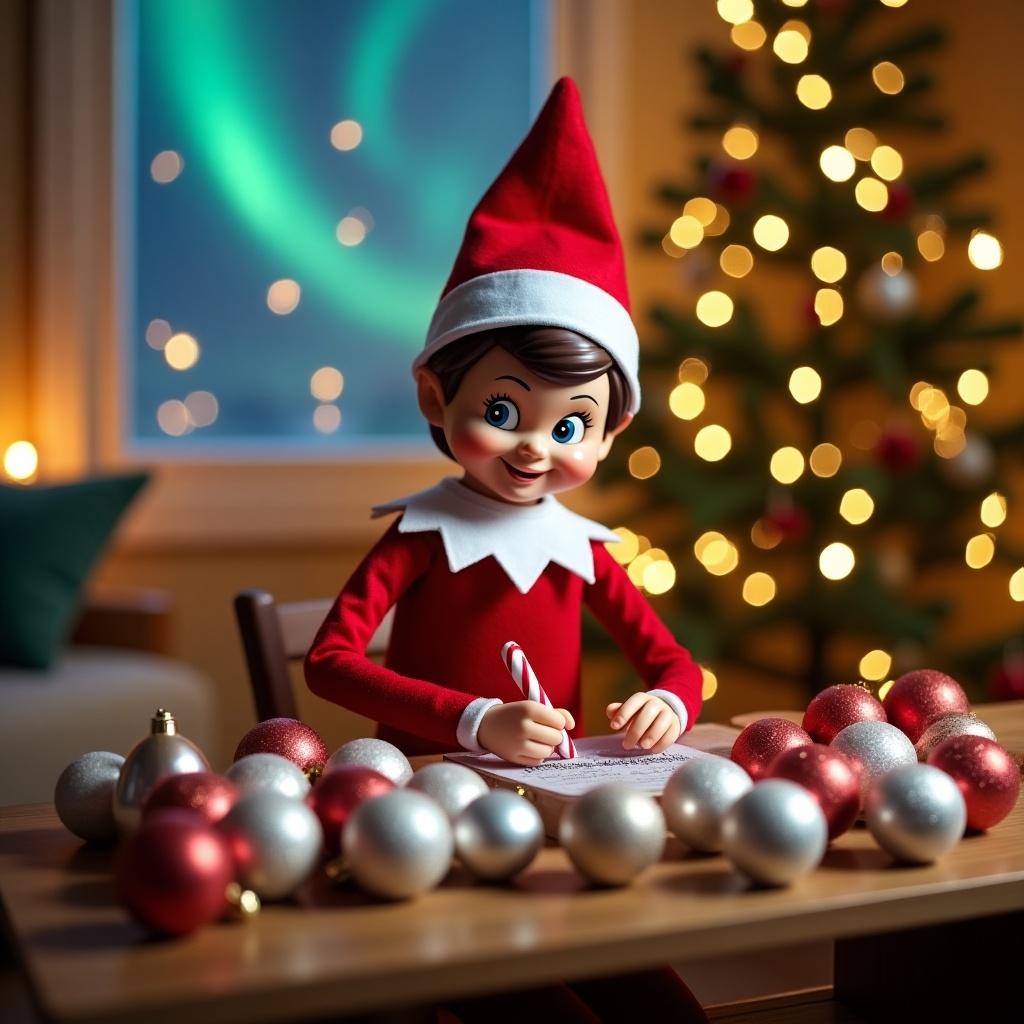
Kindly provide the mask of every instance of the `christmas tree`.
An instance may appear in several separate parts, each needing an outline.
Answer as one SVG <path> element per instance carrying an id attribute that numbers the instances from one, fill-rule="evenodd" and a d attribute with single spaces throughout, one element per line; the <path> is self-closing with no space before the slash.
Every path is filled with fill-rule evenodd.
<path id="1" fill-rule="evenodd" d="M 982 154 L 952 155 L 923 61 L 944 42 L 940 27 L 901 29 L 884 23 L 906 0 L 759 0 L 717 0 L 732 44 L 696 53 L 706 91 L 706 107 L 690 122 L 703 148 L 687 179 L 657 186 L 667 217 L 644 234 L 678 264 L 686 295 L 654 309 L 643 333 L 645 408 L 614 455 L 605 480 L 639 479 L 612 550 L 638 586 L 655 596 L 659 613 L 705 668 L 705 697 L 732 666 L 762 675 L 802 680 L 809 694 L 831 683 L 863 680 L 884 695 L 886 682 L 912 667 L 937 667 L 956 675 L 976 698 L 995 677 L 993 696 L 1010 696 L 1016 667 L 1013 637 L 993 636 L 969 650 L 948 650 L 943 630 L 965 575 L 987 566 L 1000 591 L 987 599 L 1024 602 L 1024 552 L 1013 549 L 1001 528 L 1014 504 L 1009 471 L 1024 456 L 1024 420 L 994 426 L 976 413 L 988 394 L 992 351 L 1021 334 L 1020 322 L 985 319 L 980 291 L 970 282 L 926 309 L 917 282 L 940 258 L 963 260 L 965 277 L 999 267 L 1003 254 L 988 211 L 958 206 L 957 187 L 986 169 Z M 898 145 L 909 132 L 934 133 L 936 158 L 932 166 L 906 167 Z M 749 284 L 760 274 L 769 278 L 769 301 L 754 301 Z"/>

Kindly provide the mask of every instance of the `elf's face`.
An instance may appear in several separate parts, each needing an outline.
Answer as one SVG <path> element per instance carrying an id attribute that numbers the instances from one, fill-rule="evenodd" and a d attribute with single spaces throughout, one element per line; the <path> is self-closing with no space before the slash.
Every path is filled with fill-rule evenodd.
<path id="1" fill-rule="evenodd" d="M 544 495 L 570 490 L 588 481 L 610 450 L 615 435 L 628 425 L 631 415 L 605 435 L 609 396 L 607 373 L 584 384 L 561 386 L 540 379 L 500 346 L 494 346 L 466 373 L 455 396 L 446 404 L 439 379 L 429 368 L 417 371 L 420 406 L 431 425 L 443 428 L 450 450 L 465 471 L 465 484 L 494 499 L 519 504 L 535 503 Z"/>

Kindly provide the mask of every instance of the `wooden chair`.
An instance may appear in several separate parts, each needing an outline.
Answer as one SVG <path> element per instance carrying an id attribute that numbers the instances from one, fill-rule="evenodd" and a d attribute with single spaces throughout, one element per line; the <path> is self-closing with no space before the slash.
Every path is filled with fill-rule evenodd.
<path id="1" fill-rule="evenodd" d="M 239 592 L 234 598 L 234 609 L 243 647 L 257 714 L 259 721 L 277 717 L 298 718 L 298 713 L 289 668 L 291 664 L 303 659 L 332 603 L 328 598 L 278 603 L 270 592 L 254 588 Z M 383 654 L 387 649 L 393 614 L 390 610 L 371 640 L 368 654 Z"/>

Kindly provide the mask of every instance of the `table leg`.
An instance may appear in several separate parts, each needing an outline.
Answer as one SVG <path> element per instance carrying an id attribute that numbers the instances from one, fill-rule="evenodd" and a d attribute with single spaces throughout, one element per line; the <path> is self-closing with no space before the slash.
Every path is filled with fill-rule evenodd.
<path id="1" fill-rule="evenodd" d="M 868 1013 L 871 1020 L 916 1020 L 937 1022 L 950 1019 L 951 1011 L 970 1011 L 972 1021 L 986 1019 L 978 1014 L 1006 1014 L 989 1020 L 1011 1019 L 1024 1011 L 1024 977 L 1021 973 L 1024 951 L 1024 912 L 1006 914 L 836 941 L 834 959 L 834 1000 Z"/>

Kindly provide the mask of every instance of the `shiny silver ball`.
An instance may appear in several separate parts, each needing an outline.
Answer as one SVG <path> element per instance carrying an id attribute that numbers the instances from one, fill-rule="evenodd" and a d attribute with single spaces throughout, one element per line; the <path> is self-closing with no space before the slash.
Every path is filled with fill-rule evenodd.
<path id="1" fill-rule="evenodd" d="M 588 791 L 568 806 L 562 816 L 559 827 L 560 842 L 578 871 L 592 882 L 604 885 L 623 885 L 629 883 L 640 871 L 659 860 L 664 848 L 666 828 L 664 813 L 652 797 L 623 784 L 607 784 Z"/>
<path id="2" fill-rule="evenodd" d="M 325 767 L 324 772 L 343 765 L 355 764 L 370 768 L 389 778 L 397 786 L 405 786 L 413 776 L 413 770 L 406 756 L 395 745 L 376 738 L 360 738 L 345 743 L 332 754 Z"/>
<path id="3" fill-rule="evenodd" d="M 94 751 L 83 755 L 68 765 L 57 780 L 54 795 L 54 803 L 57 814 L 66 828 L 78 837 L 90 842 L 104 843 L 113 841 L 118 834 L 113 808 L 113 796 L 125 758 L 119 754 L 106 751 Z"/>
<path id="4" fill-rule="evenodd" d="M 932 722 L 921 735 L 916 744 L 918 761 L 926 762 L 932 751 L 944 740 L 954 736 L 965 734 L 983 736 L 994 741 L 996 737 L 992 729 L 973 714 L 965 713 L 953 713 L 942 717 Z"/>
<path id="5" fill-rule="evenodd" d="M 248 793 L 241 798 L 216 827 L 228 841 L 238 869 L 238 881 L 245 888 L 255 891 L 261 899 L 272 900 L 288 897 L 311 873 L 317 864 L 323 845 L 322 827 L 316 814 L 302 801 L 269 788 Z"/>
<path id="6" fill-rule="evenodd" d="M 225 774 L 245 795 L 265 791 L 274 791 L 293 799 L 304 799 L 310 789 L 309 781 L 301 769 L 293 762 L 281 755 L 270 753 L 255 753 L 240 758 L 227 769 Z"/>
<path id="7" fill-rule="evenodd" d="M 458 815 L 453 826 L 456 853 L 461 861 L 475 877 L 491 881 L 505 880 L 519 873 L 532 862 L 542 844 L 544 836 L 543 824 L 537 809 L 524 798 L 508 790 L 493 790 L 475 800 Z"/>
<path id="8" fill-rule="evenodd" d="M 931 863 L 938 859 L 957 843 L 963 835 L 966 824 L 966 805 L 961 791 L 950 775 L 926 763 L 898 767 L 877 780 L 868 795 L 865 812 L 867 826 L 880 846 L 898 860 L 920 863 Z"/>
<path id="9" fill-rule="evenodd" d="M 453 851 L 452 829 L 447 816 L 438 804 L 423 793 L 405 789 L 396 790 L 360 804 L 348 820 L 342 836 L 343 855 L 357 883 L 374 894 L 393 899 L 404 899 L 432 889 L 440 883 L 449 870 Z"/>
<path id="10" fill-rule="evenodd" d="M 471 803 L 489 792 L 489 788 L 480 775 L 463 765 L 442 761 L 423 766 L 415 772 L 407 787 L 421 792 L 437 801 L 452 822 Z"/>
<path id="11" fill-rule="evenodd" d="M 909 271 L 901 271 L 894 275 L 887 274 L 879 264 L 864 273 L 857 285 L 857 296 L 861 309 L 869 316 L 882 323 L 895 323 L 909 315 L 917 306 L 918 290 L 915 278 Z"/>
<path id="12" fill-rule="evenodd" d="M 897 767 L 917 763 L 917 754 L 911 741 L 900 729 L 886 722 L 874 721 L 859 721 L 851 724 L 840 731 L 832 741 L 831 746 L 854 759 L 861 770 L 861 804 L 862 808 L 872 785 L 878 778 Z"/>
<path id="13" fill-rule="evenodd" d="M 737 764 L 722 757 L 713 756 L 696 758 L 687 762 L 674 772 L 667 781 L 661 799 L 661 805 L 670 831 L 692 849 L 708 852 L 716 852 L 722 849 L 721 827 L 724 816 L 734 802 L 752 788 L 753 782 L 745 770 Z"/>
<path id="14" fill-rule="evenodd" d="M 828 830 L 825 817 L 816 799 L 803 787 L 789 780 L 769 779 L 754 785 L 750 791 L 738 799 L 725 815 L 722 826 L 723 850 L 730 861 L 758 884 L 773 886 L 785 885 L 816 868 L 823 856 L 828 842 Z"/>

